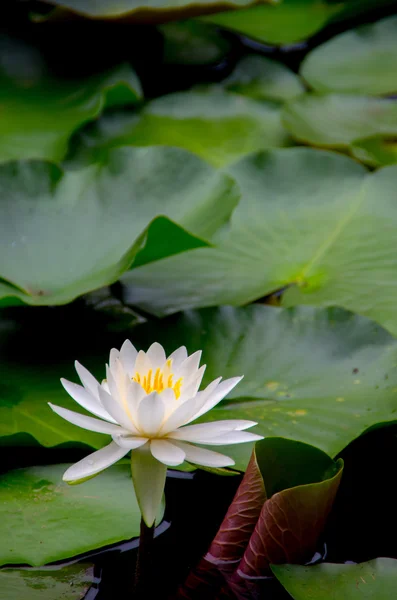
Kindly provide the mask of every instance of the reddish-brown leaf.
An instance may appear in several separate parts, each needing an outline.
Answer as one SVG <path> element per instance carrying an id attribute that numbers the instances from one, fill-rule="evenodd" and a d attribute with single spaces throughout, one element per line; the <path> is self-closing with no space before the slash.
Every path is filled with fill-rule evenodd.
<path id="1" fill-rule="evenodd" d="M 339 470 L 331 479 L 287 489 L 275 494 L 265 502 L 253 534 L 250 539 L 245 553 L 237 571 L 241 577 L 262 577 L 266 575 L 271 575 L 269 564 L 297 563 L 301 564 L 310 559 L 315 552 L 319 537 L 323 530 L 337 491 L 342 473 L 342 464 Z"/>
<path id="2" fill-rule="evenodd" d="M 262 475 L 257 462 L 255 451 L 253 451 L 247 470 L 215 538 L 205 558 L 209 561 L 220 566 L 220 562 L 235 562 L 241 559 L 256 525 L 266 498 L 266 493 Z"/>

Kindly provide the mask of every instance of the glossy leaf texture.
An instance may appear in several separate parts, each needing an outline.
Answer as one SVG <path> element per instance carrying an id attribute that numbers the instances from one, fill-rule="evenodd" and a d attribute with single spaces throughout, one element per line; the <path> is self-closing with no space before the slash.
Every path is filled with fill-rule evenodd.
<path id="1" fill-rule="evenodd" d="M 226 165 L 258 149 L 284 146 L 290 144 L 290 137 L 281 124 L 279 106 L 272 102 L 260 101 L 225 91 L 214 85 L 202 90 L 193 90 L 165 95 L 146 104 L 139 114 L 119 112 L 106 116 L 95 126 L 77 136 L 70 160 L 79 164 L 84 160 L 98 160 L 104 150 L 121 145 L 144 146 L 164 145 L 178 147 L 192 152 L 216 167 Z"/>
<path id="2" fill-rule="evenodd" d="M 254 431 L 265 436 L 282 436 L 317 446 L 333 457 L 363 432 L 376 424 L 395 422 L 397 413 L 397 345 L 391 335 L 369 320 L 335 309 L 326 310 L 308 307 L 286 309 L 256 305 L 244 308 L 226 308 L 191 311 L 162 320 L 160 329 L 157 323 L 140 325 L 131 330 L 124 329 L 119 335 L 110 333 L 86 312 L 74 314 L 64 325 L 55 320 L 44 331 L 40 317 L 27 324 L 21 322 L 20 307 L 14 316 L 1 320 L 0 373 L 0 442 L 9 446 L 20 442 L 17 434 L 25 433 L 31 436 L 24 442 L 53 446 L 66 443 L 79 448 L 82 443 L 98 449 L 111 441 L 108 436 L 87 431 L 71 424 L 57 416 L 47 406 L 48 401 L 79 412 L 79 407 L 62 388 L 59 377 L 78 382 L 73 366 L 75 358 L 101 380 L 105 375 L 105 365 L 112 347 L 119 348 L 127 337 L 139 348 L 146 350 L 155 340 L 164 345 L 168 353 L 186 343 L 189 353 L 203 349 L 202 361 L 207 367 L 202 387 L 219 376 L 225 378 L 244 375 L 244 379 L 223 402 L 201 420 L 248 419 L 259 422 Z M 220 447 L 220 452 L 233 457 L 239 470 L 245 470 L 252 450 L 251 443 Z M 51 353 L 51 361 L 42 359 Z"/>
<path id="3" fill-rule="evenodd" d="M 309 53 L 301 65 L 300 73 L 312 89 L 322 92 L 332 92 L 356 94 L 381 95 L 391 95 L 397 92 L 397 77 L 395 67 L 397 59 L 397 16 L 392 16 L 371 24 L 364 25 L 335 36 Z"/>
<path id="4" fill-rule="evenodd" d="M 31 600 L 82 600 L 85 596 L 94 581 L 93 567 L 83 563 L 81 564 L 74 564 L 57 568 L 23 569 L 16 569 L 10 568 L 0 569 L 0 598 L 3 600 L 21 600 L 25 598 Z"/>
<path id="5" fill-rule="evenodd" d="M 306 567 L 295 565 L 284 565 L 272 566 L 272 571 L 278 579 L 295 600 L 334 600 L 334 598 L 342 598 L 346 600 L 389 600 L 394 596 L 397 583 L 397 560 L 390 558 L 378 558 L 373 560 L 359 564 L 337 564 L 325 563 L 310 567 Z"/>
<path id="6" fill-rule="evenodd" d="M 86 292 L 113 282 L 130 266 L 138 252 L 144 246 L 144 255 L 140 255 L 138 264 L 192 247 L 206 245 L 205 241 L 227 220 L 237 200 L 232 181 L 224 175 L 214 170 L 196 157 L 181 150 L 169 148 L 123 148 L 108 152 L 101 162 L 83 169 L 62 171 L 54 165 L 35 161 L 12 163 L 0 166 L 0 203 L 3 216 L 0 226 L 0 296 L 7 299 L 17 298 L 29 304 L 59 304 L 67 302 Z M 177 225 L 164 218 L 150 226 L 154 218 L 161 216 L 176 220 Z"/>
<path id="7" fill-rule="evenodd" d="M 61 78 L 52 74 L 46 59 L 36 47 L 24 41 L 1 34 L 0 39 L 0 99 L 2 110 L 0 121 L 0 161 L 16 159 L 42 159 L 60 161 L 65 156 L 70 136 L 82 124 L 98 117 L 105 107 L 130 104 L 135 104 L 142 98 L 142 90 L 137 76 L 127 63 L 101 73 L 78 79 Z"/>
<path id="8" fill-rule="evenodd" d="M 10 471 L 0 476 L 0 528 L 2 543 L 0 550 L 0 564 L 26 564 L 37 566 L 71 557 L 117 542 L 139 536 L 140 518 L 140 511 L 134 494 L 129 465 L 116 465 L 107 469 L 94 478 L 79 485 L 69 485 L 62 481 L 62 476 L 69 464 L 38 466 Z M 158 520 L 162 518 L 162 509 Z"/>
<path id="9" fill-rule="evenodd" d="M 245 304 L 279 290 L 286 290 L 282 300 L 285 305 L 308 304 L 323 306 L 339 306 L 374 319 L 393 333 L 397 333 L 397 312 L 393 289 L 397 292 L 397 273 L 394 257 L 394 241 L 397 234 L 397 213 L 395 201 L 395 189 L 397 185 L 397 168 L 388 167 L 371 174 L 351 159 L 332 153 L 300 148 L 295 148 L 252 155 L 229 168 L 240 189 L 241 198 L 228 227 L 221 230 L 213 240 L 214 247 L 195 250 L 129 272 L 122 277 L 127 301 L 157 315 L 161 315 L 188 308 L 226 304 Z"/>

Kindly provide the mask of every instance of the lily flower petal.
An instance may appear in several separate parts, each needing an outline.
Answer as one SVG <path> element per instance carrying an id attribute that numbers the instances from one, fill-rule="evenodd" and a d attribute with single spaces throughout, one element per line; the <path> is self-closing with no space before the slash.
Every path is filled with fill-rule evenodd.
<path id="1" fill-rule="evenodd" d="M 156 518 L 161 502 L 164 490 L 167 466 L 153 457 L 148 444 L 136 450 L 131 453 L 131 471 L 135 491 L 142 517 L 148 527 L 152 526 Z"/>
<path id="2" fill-rule="evenodd" d="M 86 390 L 90 392 L 94 397 L 97 397 L 97 387 L 99 382 L 97 380 L 87 369 L 76 360 L 74 364 L 75 364 L 75 368 L 82 383 Z"/>
<path id="3" fill-rule="evenodd" d="M 61 381 L 62 385 L 67 393 L 83 408 L 96 416 L 109 421 L 113 423 L 117 423 L 101 404 L 98 398 L 98 392 L 94 397 L 86 388 L 62 378 Z"/>
<path id="4" fill-rule="evenodd" d="M 212 451 L 183 442 L 175 441 L 175 445 L 185 452 L 185 460 L 191 463 L 203 466 L 212 467 L 225 467 L 234 465 L 235 461 L 231 458 L 220 453 Z"/>
<path id="5" fill-rule="evenodd" d="M 110 444 L 99 450 L 89 455 L 67 469 L 63 476 L 63 480 L 67 482 L 74 482 L 94 476 L 108 467 L 115 463 L 122 458 L 129 452 L 129 448 L 123 448 L 114 442 L 112 441 Z"/>
<path id="6" fill-rule="evenodd" d="M 127 433 L 129 432 L 118 425 L 80 414 L 65 408 L 49 403 L 49 405 L 54 412 L 68 421 L 82 428 L 99 433 L 106 433 L 111 435 L 123 433 Z"/>
<path id="7" fill-rule="evenodd" d="M 126 340 L 123 344 L 120 350 L 120 359 L 123 365 L 125 371 L 130 378 L 132 378 L 134 374 L 135 368 L 135 363 L 138 352 L 130 341 L 131 340 Z"/>
<path id="8" fill-rule="evenodd" d="M 161 439 L 153 439 L 150 443 L 150 447 L 152 455 L 158 460 L 168 466 L 175 466 L 179 465 L 183 463 L 185 458 L 185 452 L 181 449 L 168 441 Z"/>
<path id="9" fill-rule="evenodd" d="M 200 443 L 203 443 L 199 440 L 204 440 L 213 438 L 217 438 L 224 434 L 234 431 L 241 431 L 257 424 L 257 422 L 241 420 L 226 420 L 222 421 L 218 421 L 185 426 L 171 432 L 167 437 L 169 438 Z"/>
<path id="10" fill-rule="evenodd" d="M 259 440 L 263 439 L 263 436 L 248 432 L 244 431 L 232 431 L 213 438 L 207 438 L 201 441 L 196 441 L 196 443 L 201 443 L 207 445 L 225 445 L 242 443 L 259 441 Z"/>
<path id="11" fill-rule="evenodd" d="M 171 354 L 169 355 L 168 360 L 172 360 L 172 369 L 177 370 L 182 363 L 182 362 L 186 360 L 187 356 L 188 356 L 186 346 L 182 346 L 176 350 Z"/>
<path id="12" fill-rule="evenodd" d="M 125 430 L 138 434 L 138 430 L 135 426 L 133 420 L 126 410 L 124 409 L 122 405 L 114 401 L 112 397 L 103 387 L 99 386 L 99 396 L 104 407 L 111 415 L 115 420 L 115 422 L 119 423 Z"/>
<path id="13" fill-rule="evenodd" d="M 146 354 L 147 358 L 150 360 L 153 370 L 156 370 L 158 368 L 163 367 L 166 361 L 166 356 L 165 352 L 163 348 L 159 343 L 155 342 L 149 348 Z"/>
<path id="14" fill-rule="evenodd" d="M 148 437 L 155 436 L 159 430 L 163 422 L 165 413 L 165 407 L 160 394 L 153 392 L 142 399 L 138 408 L 138 421 L 141 432 Z"/>
<path id="15" fill-rule="evenodd" d="M 145 437 L 132 436 L 123 434 L 119 435 L 113 435 L 113 441 L 117 443 L 120 447 L 125 448 L 131 450 L 138 448 L 147 443 L 148 439 Z"/>
<path id="16" fill-rule="evenodd" d="M 215 391 L 209 397 L 207 401 L 197 413 L 193 416 L 191 420 L 196 419 L 210 410 L 218 404 L 238 383 L 242 380 L 243 376 L 235 377 L 221 382 Z"/>

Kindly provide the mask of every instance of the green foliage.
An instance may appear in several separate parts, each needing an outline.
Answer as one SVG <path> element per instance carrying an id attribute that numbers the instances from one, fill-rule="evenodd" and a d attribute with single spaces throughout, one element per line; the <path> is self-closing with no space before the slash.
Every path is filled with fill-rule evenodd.
<path id="1" fill-rule="evenodd" d="M 129 465 L 116 465 L 81 485 L 70 486 L 62 481 L 62 476 L 68 465 L 40 466 L 14 470 L 0 476 L 0 530 L 2 542 L 0 550 L 0 564 L 12 564 L 25 563 L 36 566 L 60 560 L 139 535 L 140 513 L 133 489 Z"/>
<path id="2" fill-rule="evenodd" d="M 89 588 L 93 580 L 93 569 L 86 564 L 75 564 L 60 568 L 22 569 L 11 569 L 9 568 L 0 570 L 0 596 L 1 600 L 20 600 L 24 598 L 31 600 L 81 600 Z"/>
<path id="3" fill-rule="evenodd" d="M 146 256 L 159 257 L 204 244 L 187 233 L 178 233 L 172 245 L 163 243 L 162 238 L 170 236 L 170 229 L 179 229 L 163 219 L 156 224 L 156 237 L 150 233 L 150 224 L 159 214 L 173 219 L 197 236 L 208 238 L 227 219 L 235 203 L 233 184 L 226 176 L 216 172 L 195 157 L 180 150 L 165 147 L 141 149 L 125 148 L 108 152 L 101 162 L 84 169 L 63 171 L 53 165 L 34 161 L 0 165 L 0 204 L 3 216 L 0 225 L 0 278 L 0 295 L 4 297 L 16 297 L 30 304 L 58 304 L 70 301 L 80 294 L 113 282 L 132 264 L 135 257 L 148 239 L 153 247 L 145 250 Z"/>
<path id="4" fill-rule="evenodd" d="M 354 161 L 336 154 L 301 148 L 254 154 L 229 168 L 241 192 L 240 201 L 232 216 L 230 226 L 221 230 L 213 240 L 214 247 L 197 249 L 129 272 L 122 277 L 128 301 L 158 315 L 193 307 L 226 304 L 240 305 L 258 299 L 279 289 L 288 288 L 283 297 L 284 305 L 310 304 L 321 306 L 337 305 L 374 319 L 393 333 L 397 333 L 397 312 L 395 300 L 397 289 L 397 272 L 393 249 L 397 230 L 395 191 L 397 184 L 397 171 L 393 166 L 370 175 Z M 163 293 L 157 293 L 160 284 Z"/>
<path id="5" fill-rule="evenodd" d="M 69 79 L 53 76 L 44 56 L 31 44 L 2 34 L 0 38 L 0 101 L 2 109 L 2 115 L 0 119 L 0 161 L 31 158 L 58 161 L 65 157 L 69 139 L 74 130 L 86 122 L 95 119 L 106 107 L 129 104 L 136 104 L 142 95 L 140 83 L 134 72 L 127 63 L 99 74 L 84 78 Z"/>
<path id="6" fill-rule="evenodd" d="M 323 564 L 311 567 L 306 567 L 294 565 L 272 565 L 272 571 L 291 595 L 294 600 L 333 600 L 336 596 L 348 600 L 390 600 L 395 592 L 397 580 L 397 561 L 390 558 L 378 558 L 371 561 L 355 565 L 341 564 Z"/>

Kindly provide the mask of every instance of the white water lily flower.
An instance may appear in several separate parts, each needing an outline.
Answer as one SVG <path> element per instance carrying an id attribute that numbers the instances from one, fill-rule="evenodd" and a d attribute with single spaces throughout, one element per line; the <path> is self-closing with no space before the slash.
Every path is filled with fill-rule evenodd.
<path id="1" fill-rule="evenodd" d="M 235 387 L 242 377 L 235 377 L 222 382 L 220 377 L 208 385 L 203 391 L 199 389 L 206 365 L 199 367 L 201 350 L 188 357 L 186 347 L 180 347 L 167 358 L 163 347 L 157 343 L 152 344 L 147 352 L 139 351 L 127 339 L 120 351 L 111 349 L 109 363 L 106 367 L 106 379 L 100 384 L 89 371 L 76 361 L 75 366 L 83 386 L 61 379 L 64 388 L 75 401 L 98 418 L 88 416 L 51 404 L 52 410 L 68 421 L 87 430 L 111 435 L 113 440 L 110 444 L 73 465 L 65 473 L 63 479 L 68 482 L 75 482 L 95 475 L 125 456 L 131 450 L 131 468 L 136 494 L 144 520 L 149 527 L 153 524 L 163 493 L 167 466 L 177 466 L 185 461 L 206 467 L 222 467 L 234 465 L 234 461 L 228 456 L 193 445 L 221 445 L 256 441 L 263 437 L 244 431 L 257 423 L 246 420 L 228 420 L 188 425 L 193 421 L 214 407 Z"/>

